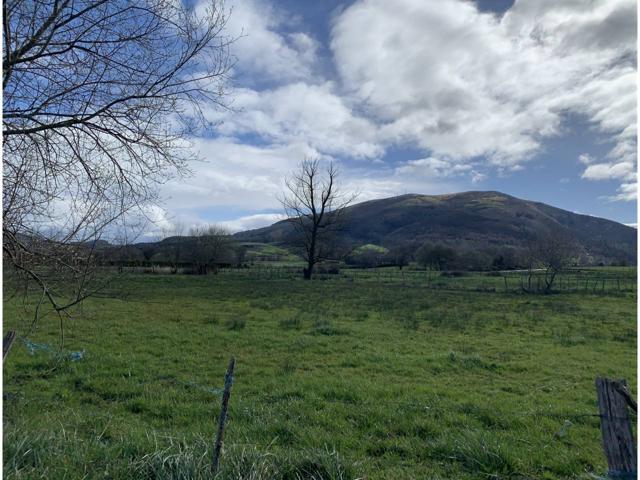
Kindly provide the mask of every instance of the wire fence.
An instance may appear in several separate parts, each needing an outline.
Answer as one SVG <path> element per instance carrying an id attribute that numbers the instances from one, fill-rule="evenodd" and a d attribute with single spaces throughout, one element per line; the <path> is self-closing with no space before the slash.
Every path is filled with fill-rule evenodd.
<path id="1" fill-rule="evenodd" d="M 456 271 L 447 272 L 390 268 L 355 269 L 343 268 L 330 273 L 321 271 L 314 274 L 314 280 L 353 283 L 365 282 L 383 284 L 397 284 L 438 289 L 512 292 L 519 291 L 544 291 L 551 277 L 543 271 L 462 272 Z M 637 279 L 635 271 L 608 271 L 604 269 L 575 269 L 558 273 L 553 280 L 551 289 L 555 291 L 597 293 L 632 292 L 637 289 Z M 302 269 L 298 267 L 281 267 L 224 268 L 219 270 L 218 274 L 251 279 L 274 280 L 302 280 Z"/>

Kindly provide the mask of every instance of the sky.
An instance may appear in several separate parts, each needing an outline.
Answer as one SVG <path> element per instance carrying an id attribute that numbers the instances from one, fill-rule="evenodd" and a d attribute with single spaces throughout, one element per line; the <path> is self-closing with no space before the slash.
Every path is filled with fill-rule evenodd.
<path id="1" fill-rule="evenodd" d="M 631 0 L 384 0 L 241 0 L 226 3 L 231 10 L 226 33 L 237 38 L 231 49 L 236 61 L 229 84 L 229 110 L 202 105 L 206 118 L 216 126 L 205 136 L 188 139 L 202 160 L 191 164 L 192 176 L 167 182 L 162 188 L 163 206 L 149 212 L 159 229 L 215 222 L 235 231 L 269 225 L 282 216 L 278 196 L 283 190 L 285 179 L 305 157 L 338 164 L 341 189 L 359 192 L 359 201 L 408 193 L 437 194 L 476 190 L 496 190 L 524 199 L 540 201 L 568 210 L 633 224 L 637 218 L 636 57 L 636 3 Z M 203 9 L 204 0 L 194 6 Z"/>

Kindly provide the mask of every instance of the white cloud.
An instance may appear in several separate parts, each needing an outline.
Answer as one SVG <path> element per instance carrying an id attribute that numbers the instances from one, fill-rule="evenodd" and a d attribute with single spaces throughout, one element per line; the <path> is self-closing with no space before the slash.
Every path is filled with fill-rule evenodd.
<path id="1" fill-rule="evenodd" d="M 301 82 L 295 82 L 274 89 L 259 91 L 248 89 L 239 89 L 235 96 L 235 112 L 210 110 L 206 113 L 212 121 L 222 122 L 217 130 L 223 135 L 234 136 L 245 134 L 256 135 L 272 143 L 281 145 L 299 142 L 305 142 L 314 148 L 326 153 L 358 158 L 369 158 L 381 155 L 385 151 L 376 138 L 376 126 L 366 119 L 356 116 L 344 100 L 334 92 L 334 85 L 330 82 L 314 85 Z"/>
<path id="2" fill-rule="evenodd" d="M 520 0 L 502 17 L 480 12 L 473 3 L 456 0 L 361 0 L 348 7 L 334 21 L 331 45 L 338 70 L 347 89 L 382 126 L 380 132 L 385 141 L 400 143 L 409 142 L 430 151 L 436 156 L 464 163 L 486 156 L 490 164 L 504 168 L 519 165 L 541 151 L 544 138 L 562 133 L 564 116 L 567 111 L 585 115 L 599 134 L 614 143 L 607 162 L 612 168 L 587 169 L 583 178 L 614 178 L 626 181 L 630 178 L 619 173 L 635 170 L 636 157 L 635 4 L 632 0 L 591 1 Z"/>
<path id="3" fill-rule="evenodd" d="M 432 157 L 409 161 L 396 169 L 396 173 L 414 175 L 425 177 L 445 177 L 458 175 L 471 169 L 471 165 L 448 162 L 448 161 Z"/>
<path id="4" fill-rule="evenodd" d="M 218 225 L 228 229 L 231 233 L 254 229 L 271 225 L 285 218 L 283 214 L 271 213 L 264 214 L 258 214 L 243 216 L 237 219 L 228 221 L 219 222 Z"/>
<path id="5" fill-rule="evenodd" d="M 626 179 L 635 175 L 635 165 L 630 162 L 620 162 L 618 163 L 604 163 L 592 164 L 588 166 L 582 175 L 582 178 L 590 180 Z"/>
<path id="6" fill-rule="evenodd" d="M 211 216 L 218 216 L 221 209 L 262 212 L 266 209 L 280 210 L 278 196 L 283 190 L 283 180 L 304 157 L 322 157 L 316 150 L 303 143 L 259 146 L 244 144 L 233 138 L 222 137 L 214 139 L 195 139 L 193 147 L 199 154 L 203 161 L 191 163 L 192 175 L 185 178 L 176 178 L 161 186 L 161 194 L 164 199 L 168 217 L 174 222 L 189 226 L 211 223 Z M 241 229 L 240 225 L 259 220 L 260 216 L 253 218 L 246 218 L 222 223 L 230 229 Z"/>
<path id="7" fill-rule="evenodd" d="M 300 161 L 307 157 L 319 157 L 319 153 L 308 145 L 303 143 L 280 145 L 257 146 L 240 143 L 232 138 L 219 138 L 215 139 L 198 139 L 194 141 L 194 147 L 204 160 L 190 165 L 194 173 L 189 178 L 173 180 L 162 186 L 162 193 L 174 210 L 207 209 L 213 206 L 246 209 L 266 209 L 279 207 L 277 196 L 282 190 L 284 177 L 292 171 Z"/>
<path id="8" fill-rule="evenodd" d="M 170 229 L 174 226 L 171 221 L 168 217 L 167 213 L 165 209 L 158 205 L 149 205 L 143 208 L 143 213 L 152 224 L 154 225 L 155 229 L 162 230 L 166 230 Z"/>
<path id="9" fill-rule="evenodd" d="M 588 165 L 594 163 L 597 159 L 591 155 L 587 153 L 582 153 L 584 154 L 580 154 L 578 159 L 581 164 Z"/>
<path id="10" fill-rule="evenodd" d="M 621 184 L 616 195 L 608 197 L 608 200 L 613 201 L 633 201 L 637 199 L 638 195 L 637 187 L 637 183 L 638 182 L 634 181 L 630 183 L 625 183 Z"/>
<path id="11" fill-rule="evenodd" d="M 455 192 L 460 190 L 460 186 L 452 182 L 444 181 L 440 179 L 421 177 L 409 174 L 399 172 L 384 174 L 380 174 L 364 177 L 353 174 L 356 172 L 348 172 L 344 181 L 345 190 L 349 192 L 358 192 L 356 202 L 361 202 L 378 199 L 392 197 L 405 194 L 441 194 Z"/>
<path id="12" fill-rule="evenodd" d="M 291 20 L 275 9 L 267 1 L 257 0 L 238 0 L 230 4 L 231 12 L 227 26 L 228 33 L 234 37 L 240 37 L 233 43 L 233 53 L 237 56 L 240 70 L 254 74 L 271 81 L 286 81 L 307 78 L 311 77 L 316 59 L 317 41 L 304 32 L 282 33 L 282 30 L 290 24 Z"/>
<path id="13" fill-rule="evenodd" d="M 472 170 L 472 174 L 471 181 L 473 185 L 480 183 L 486 179 L 487 175 L 481 172 L 473 171 Z"/>

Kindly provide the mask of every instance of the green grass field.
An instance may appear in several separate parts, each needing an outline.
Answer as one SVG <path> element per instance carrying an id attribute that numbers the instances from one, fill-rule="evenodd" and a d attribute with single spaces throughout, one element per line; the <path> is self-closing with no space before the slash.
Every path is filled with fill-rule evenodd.
<path id="1" fill-rule="evenodd" d="M 65 351 L 85 351 L 82 359 L 73 362 L 41 349 L 32 353 L 19 338 L 4 364 L 4 478 L 207 479 L 224 373 L 230 357 L 238 358 L 219 479 L 356 479 L 543 479 L 586 478 L 607 471 L 601 447 L 594 381 L 596 375 L 627 378 L 636 393 L 636 289 L 570 292 L 542 295 L 491 291 L 432 289 L 416 283 L 341 280 L 307 281 L 223 274 L 210 276 L 126 275 L 106 295 L 88 300 L 78 317 L 65 323 Z M 17 299 L 4 304 L 4 331 L 16 327 L 21 333 L 31 318 Z M 55 346 L 61 338 L 56 318 L 44 317 L 30 341 Z M 470 284 L 469 277 L 448 280 Z"/>

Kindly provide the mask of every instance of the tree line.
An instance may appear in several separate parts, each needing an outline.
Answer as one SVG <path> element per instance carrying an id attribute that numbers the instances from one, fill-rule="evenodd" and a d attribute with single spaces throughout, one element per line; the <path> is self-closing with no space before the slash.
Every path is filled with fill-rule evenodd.
<path id="1" fill-rule="evenodd" d="M 467 248 L 463 245 L 453 246 L 447 243 L 435 241 L 427 241 L 423 242 L 406 242 L 387 248 L 370 245 L 361 247 L 355 250 L 344 259 L 347 264 L 363 268 L 370 268 L 386 266 L 393 266 L 401 269 L 413 263 L 421 268 L 442 271 L 451 270 L 474 271 L 509 270 L 527 268 L 528 264 L 528 256 L 523 248 L 517 248 L 508 246 L 483 250 Z"/>
<path id="2" fill-rule="evenodd" d="M 156 242 L 142 243 L 118 246 L 108 246 L 97 253 L 97 261 L 103 265 L 132 266 L 147 265 L 153 268 L 157 266 L 169 266 L 171 273 L 189 273 L 203 275 L 217 272 L 219 268 L 230 266 L 242 266 L 245 262 L 247 248 L 235 240 L 228 230 L 216 225 L 203 225 L 191 229 L 185 234 L 179 230 L 173 229 L 164 233 L 163 238 Z"/>
<path id="3" fill-rule="evenodd" d="M 565 231 L 559 228 L 555 230 L 540 232 L 525 245 L 518 249 L 511 247 L 504 247 L 498 251 L 487 251 L 466 249 L 462 247 L 456 248 L 446 244 L 427 242 L 421 244 L 413 242 L 406 243 L 387 249 L 372 245 L 359 248 L 345 258 L 347 264 L 367 268 L 385 266 L 396 266 L 401 269 L 413 262 L 425 269 L 440 271 L 478 271 L 525 270 L 528 275 L 528 283 L 522 289 L 532 290 L 531 282 L 534 272 L 544 272 L 544 291 L 548 293 L 552 290 L 557 274 L 573 265 L 579 265 L 584 253 L 578 243 Z"/>

